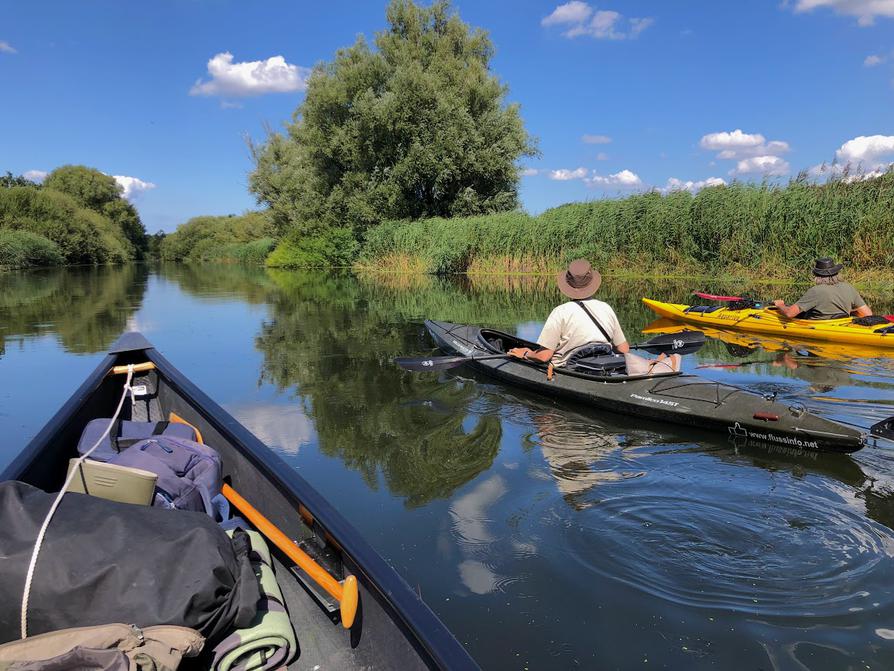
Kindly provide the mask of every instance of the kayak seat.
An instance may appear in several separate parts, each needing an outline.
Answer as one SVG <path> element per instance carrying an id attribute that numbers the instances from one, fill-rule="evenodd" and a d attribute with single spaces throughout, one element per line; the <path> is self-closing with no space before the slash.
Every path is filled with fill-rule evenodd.
<path id="1" fill-rule="evenodd" d="M 722 306 L 714 306 L 697 305 L 693 306 L 690 306 L 685 309 L 683 313 L 711 313 L 721 309 Z"/>
<path id="2" fill-rule="evenodd" d="M 565 366 L 569 369 L 589 374 L 597 374 L 601 376 L 610 375 L 622 375 L 626 373 L 626 361 L 623 355 L 615 353 L 611 345 L 606 343 L 589 343 L 570 350 Z"/>
<path id="3" fill-rule="evenodd" d="M 888 325 L 890 323 L 886 317 L 879 315 L 871 315 L 869 316 L 852 318 L 852 323 L 864 326 L 869 326 Z"/>
<path id="4" fill-rule="evenodd" d="M 809 310 L 798 314 L 796 318 L 798 319 L 815 320 L 832 320 L 845 318 L 851 316 L 847 313 L 838 313 L 831 315 L 825 315 L 813 308 Z"/>

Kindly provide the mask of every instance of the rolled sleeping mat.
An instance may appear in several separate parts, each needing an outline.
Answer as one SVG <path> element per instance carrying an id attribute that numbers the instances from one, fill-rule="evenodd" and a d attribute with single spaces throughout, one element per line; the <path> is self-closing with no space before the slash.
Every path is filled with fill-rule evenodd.
<path id="1" fill-rule="evenodd" d="M 296 636 L 284 604 L 283 596 L 274 576 L 270 554 L 266 544 L 261 535 L 254 531 L 247 531 L 251 544 L 250 560 L 259 581 L 261 597 L 259 601 L 257 614 L 249 627 L 232 631 L 213 648 L 213 671 L 265 671 L 285 667 L 297 652 Z M 233 531 L 227 531 L 231 536 Z"/>

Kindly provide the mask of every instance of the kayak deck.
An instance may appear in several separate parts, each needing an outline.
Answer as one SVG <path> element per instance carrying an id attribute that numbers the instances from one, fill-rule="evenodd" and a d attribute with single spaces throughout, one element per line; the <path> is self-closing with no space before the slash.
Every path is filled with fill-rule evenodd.
<path id="1" fill-rule="evenodd" d="M 798 407 L 789 407 L 770 398 L 736 387 L 693 375 L 676 372 L 647 376 L 598 376 L 557 368 L 551 380 L 546 377 L 546 366 L 514 359 L 484 360 L 476 361 L 475 357 L 518 346 L 537 347 L 536 343 L 531 343 L 512 335 L 486 329 L 443 322 L 427 321 L 426 326 L 441 349 L 471 357 L 469 365 L 488 375 L 550 396 L 570 399 L 594 407 L 629 415 L 690 426 L 697 426 L 722 433 L 734 441 L 744 440 L 808 450 L 854 452 L 865 444 L 865 435 L 856 429 L 816 416 Z"/>
<path id="2" fill-rule="evenodd" d="M 854 323 L 851 317 L 822 320 L 784 318 L 778 310 L 766 308 L 751 308 L 735 310 L 722 306 L 697 306 L 669 303 L 643 298 L 643 303 L 660 316 L 676 321 L 717 328 L 818 341 L 833 341 L 841 343 L 879 347 L 894 347 L 894 325 L 865 326 Z"/>

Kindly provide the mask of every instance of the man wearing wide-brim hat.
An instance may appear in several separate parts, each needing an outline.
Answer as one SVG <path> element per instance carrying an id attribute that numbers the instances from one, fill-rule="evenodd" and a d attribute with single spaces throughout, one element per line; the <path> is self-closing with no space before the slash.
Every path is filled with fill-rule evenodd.
<path id="1" fill-rule="evenodd" d="M 679 370 L 681 361 L 679 353 L 666 357 L 663 353 L 658 359 L 650 360 L 632 354 L 614 310 L 607 303 L 591 298 L 601 284 L 601 275 L 585 259 L 577 259 L 557 275 L 558 287 L 562 293 L 572 300 L 554 308 L 547 320 L 537 341 L 541 349 L 534 350 L 524 347 L 511 349 L 508 354 L 516 357 L 529 359 L 564 367 L 572 353 L 587 345 L 595 343 L 606 343 L 611 345 L 615 351 L 624 355 L 628 375 L 645 375 Z"/>
<path id="2" fill-rule="evenodd" d="M 803 314 L 813 319 L 834 318 L 852 314 L 858 317 L 872 316 L 872 312 L 859 293 L 852 285 L 840 279 L 839 274 L 843 266 L 834 262 L 833 258 L 824 257 L 816 260 L 812 271 L 814 284 L 795 304 L 788 306 L 781 300 L 772 301 L 783 315 L 793 319 Z"/>

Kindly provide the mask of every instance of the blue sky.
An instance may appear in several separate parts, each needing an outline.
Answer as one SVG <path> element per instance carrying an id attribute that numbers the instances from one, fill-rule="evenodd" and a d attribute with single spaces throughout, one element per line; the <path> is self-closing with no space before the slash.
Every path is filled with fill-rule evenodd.
<path id="1" fill-rule="evenodd" d="M 523 206 L 533 213 L 564 202 L 620 195 L 649 188 L 697 188 L 708 180 L 778 178 L 835 161 L 856 164 L 869 173 L 894 161 L 894 0 L 680 1 L 553 2 L 456 0 L 453 4 L 465 21 L 488 30 L 497 49 L 492 69 L 510 87 L 509 100 L 520 103 L 528 131 L 538 137 L 542 156 L 524 163 L 532 174 L 522 177 Z M 244 137 L 263 138 L 266 127 L 280 128 L 300 103 L 306 68 L 332 57 L 336 49 L 384 27 L 385 2 L 237 2 L 189 0 L 150 3 L 37 1 L 6 4 L 0 28 L 0 171 L 46 171 L 67 163 L 83 163 L 124 179 L 149 231 L 171 230 L 193 215 L 240 212 L 255 205 L 246 187 L 251 164 Z"/>

